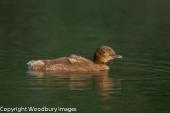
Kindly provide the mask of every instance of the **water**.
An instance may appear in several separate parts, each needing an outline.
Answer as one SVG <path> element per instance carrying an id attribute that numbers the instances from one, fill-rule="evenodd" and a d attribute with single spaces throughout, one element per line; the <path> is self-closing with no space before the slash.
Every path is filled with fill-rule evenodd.
<path id="1" fill-rule="evenodd" d="M 31 106 L 38 107 L 54 107 L 77 108 L 77 113 L 164 113 L 170 113 L 170 97 L 170 51 L 170 31 L 170 13 L 169 0 L 157 0 L 153 1 L 149 0 L 109 0 L 105 1 L 99 0 L 92 1 L 88 0 L 84 1 L 76 0 L 52 0 L 48 1 L 44 0 L 17 0 L 13 1 L 7 0 L 1 0 L 0 3 L 0 106 L 9 107 Z M 109 63 L 110 69 L 109 73 L 93 74 L 47 74 L 49 75 L 27 73 L 27 68 L 26 64 L 29 60 L 36 59 L 57 58 L 55 57 L 67 56 L 72 53 L 81 55 L 91 59 L 94 51 L 99 45 L 107 45 L 111 46 L 124 57 L 122 60 L 116 60 Z"/>

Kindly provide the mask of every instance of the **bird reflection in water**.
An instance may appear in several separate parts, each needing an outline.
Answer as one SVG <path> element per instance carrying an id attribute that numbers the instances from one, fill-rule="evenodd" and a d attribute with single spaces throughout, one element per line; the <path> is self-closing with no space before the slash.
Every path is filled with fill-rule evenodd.
<path id="1" fill-rule="evenodd" d="M 67 87 L 68 89 L 73 91 L 76 90 L 80 90 L 78 91 L 85 90 L 89 90 L 94 89 L 94 91 L 98 92 L 99 95 L 104 99 L 109 99 L 115 92 L 120 91 L 120 81 L 116 79 L 109 77 L 108 72 L 109 71 L 103 71 L 96 73 L 87 73 L 89 74 L 83 73 L 76 73 L 72 74 L 68 73 L 49 73 L 37 72 L 29 71 L 28 73 L 32 76 L 37 80 L 38 84 L 41 84 L 41 87 L 47 87 L 45 88 L 52 86 L 52 88 L 56 87 L 57 88 L 63 88 Z"/>

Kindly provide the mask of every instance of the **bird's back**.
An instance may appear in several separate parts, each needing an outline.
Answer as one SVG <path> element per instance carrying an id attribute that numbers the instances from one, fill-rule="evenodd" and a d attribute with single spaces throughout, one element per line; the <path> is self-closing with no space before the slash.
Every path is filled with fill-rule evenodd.
<path id="1" fill-rule="evenodd" d="M 98 65 L 93 63 L 92 61 L 80 56 L 76 55 L 72 55 L 68 57 L 63 57 L 55 59 L 47 60 L 42 60 L 32 61 L 28 63 L 29 67 L 30 70 L 34 71 L 38 71 L 53 72 L 91 72 L 105 70 L 109 67 L 105 65 Z"/>

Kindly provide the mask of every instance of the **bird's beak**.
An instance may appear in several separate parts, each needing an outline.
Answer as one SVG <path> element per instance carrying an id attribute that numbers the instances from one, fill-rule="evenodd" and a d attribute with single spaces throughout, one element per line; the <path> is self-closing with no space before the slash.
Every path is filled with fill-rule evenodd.
<path id="1" fill-rule="evenodd" d="M 122 59 L 124 57 L 120 55 L 116 55 L 115 58 Z"/>

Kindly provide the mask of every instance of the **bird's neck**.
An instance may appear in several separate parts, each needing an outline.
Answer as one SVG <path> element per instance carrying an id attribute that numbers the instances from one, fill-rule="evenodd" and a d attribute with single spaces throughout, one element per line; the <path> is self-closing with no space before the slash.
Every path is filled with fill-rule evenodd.
<path id="1" fill-rule="evenodd" d="M 98 59 L 94 59 L 94 63 L 99 64 L 104 64 L 106 63 Z"/>

